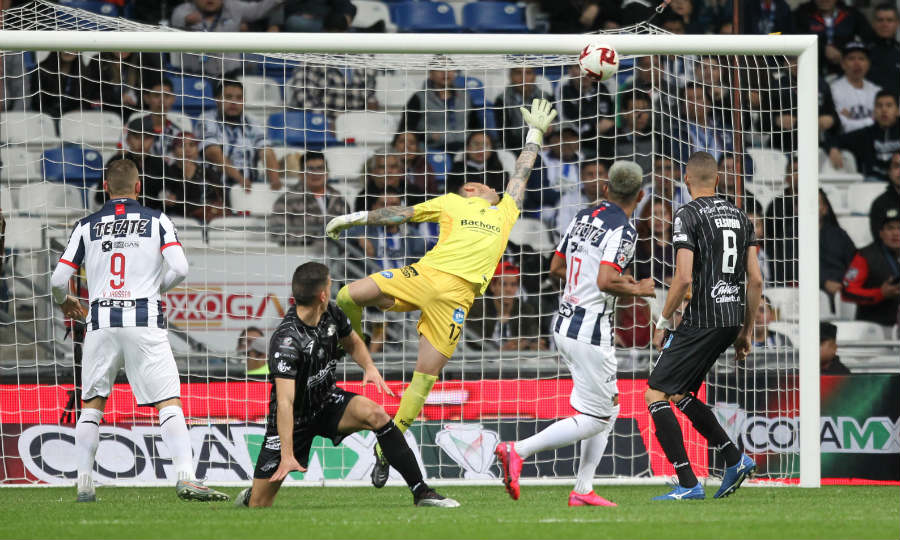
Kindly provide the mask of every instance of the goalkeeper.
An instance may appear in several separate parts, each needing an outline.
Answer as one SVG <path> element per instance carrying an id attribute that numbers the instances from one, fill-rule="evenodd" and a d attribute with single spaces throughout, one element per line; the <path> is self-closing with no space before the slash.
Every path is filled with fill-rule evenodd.
<path id="1" fill-rule="evenodd" d="M 417 329 L 419 336 L 418 358 L 411 382 L 404 392 L 394 421 L 403 432 L 410 427 L 419 414 L 440 372 L 454 352 L 462 333 L 463 323 L 476 295 L 484 292 L 505 249 L 510 231 L 518 217 L 523 203 L 525 188 L 545 133 L 557 113 L 546 99 L 534 99 L 530 111 L 521 107 L 523 118 L 530 128 L 503 197 L 484 184 L 470 182 L 463 185 L 458 194 L 450 193 L 411 207 L 387 207 L 369 212 L 359 212 L 334 218 L 326 225 L 326 233 L 336 240 L 342 230 L 359 225 L 396 225 L 408 222 L 438 222 L 440 227 L 438 243 L 417 262 L 402 268 L 382 271 L 344 286 L 337 295 L 337 303 L 349 317 L 354 330 L 361 335 L 362 307 L 374 306 L 384 310 L 402 312 L 422 310 Z M 376 444 L 376 463 L 372 473 L 373 486 L 382 488 L 388 479 L 389 464 Z"/>

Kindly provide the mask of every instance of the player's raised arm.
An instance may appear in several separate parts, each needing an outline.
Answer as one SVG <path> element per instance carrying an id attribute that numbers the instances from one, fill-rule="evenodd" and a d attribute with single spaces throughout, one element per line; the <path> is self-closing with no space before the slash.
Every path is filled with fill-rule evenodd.
<path id="1" fill-rule="evenodd" d="M 414 209 L 411 207 L 399 206 L 390 206 L 371 211 L 362 211 L 344 215 L 333 218 L 326 226 L 326 234 L 333 239 L 338 240 L 341 231 L 355 226 L 368 225 L 399 225 L 408 222 L 414 216 Z"/>
<path id="2" fill-rule="evenodd" d="M 530 111 L 520 107 L 523 118 L 529 127 L 525 144 L 517 159 L 514 172 L 510 179 L 504 192 L 514 200 L 518 208 L 522 209 L 526 189 L 526 185 L 538 153 L 541 148 L 544 134 L 558 113 L 546 99 L 534 99 Z"/>

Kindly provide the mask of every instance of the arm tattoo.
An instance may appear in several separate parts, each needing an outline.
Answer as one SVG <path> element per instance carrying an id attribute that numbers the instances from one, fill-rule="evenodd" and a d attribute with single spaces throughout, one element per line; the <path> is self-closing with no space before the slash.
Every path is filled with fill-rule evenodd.
<path id="1" fill-rule="evenodd" d="M 526 189 L 526 185 L 538 153 L 540 149 L 538 145 L 534 143 L 527 143 L 519 155 L 516 163 L 514 172 L 509 181 L 506 190 L 506 195 L 510 196 L 515 202 L 518 208 L 522 209 Z"/>
<path id="2" fill-rule="evenodd" d="M 414 209 L 410 207 L 394 206 L 382 208 L 369 212 L 366 225 L 397 225 L 408 222 L 414 216 Z"/>

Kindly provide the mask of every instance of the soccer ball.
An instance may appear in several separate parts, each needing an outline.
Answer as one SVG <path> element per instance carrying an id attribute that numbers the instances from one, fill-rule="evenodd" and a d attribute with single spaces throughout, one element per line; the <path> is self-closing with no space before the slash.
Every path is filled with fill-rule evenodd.
<path id="1" fill-rule="evenodd" d="M 615 49 L 608 45 L 600 43 L 586 45 L 579 57 L 579 64 L 583 72 L 589 77 L 599 81 L 607 80 L 617 72 L 619 63 L 618 55 Z"/>

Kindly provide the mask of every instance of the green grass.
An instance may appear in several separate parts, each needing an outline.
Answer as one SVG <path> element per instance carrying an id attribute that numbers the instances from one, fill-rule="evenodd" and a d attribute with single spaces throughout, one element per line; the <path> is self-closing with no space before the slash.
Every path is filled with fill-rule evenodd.
<path id="1" fill-rule="evenodd" d="M 414 508 L 406 488 L 284 488 L 271 509 L 253 510 L 235 508 L 231 503 L 188 503 L 177 500 L 173 488 L 99 488 L 97 504 L 74 504 L 75 488 L 3 489 L 0 538 L 484 538 L 897 538 L 900 533 L 900 511 L 897 487 L 827 487 L 819 489 L 779 488 L 746 488 L 726 500 L 652 502 L 648 499 L 666 489 L 661 486 L 603 486 L 597 491 L 620 505 L 616 508 L 567 508 L 568 486 L 524 486 L 521 500 L 511 501 L 501 487 L 446 487 L 438 491 L 458 499 L 463 506 L 457 509 Z M 237 487 L 224 490 L 236 495 Z"/>

